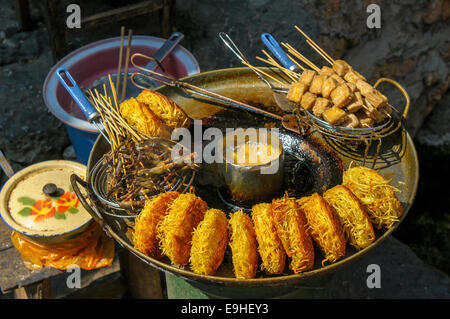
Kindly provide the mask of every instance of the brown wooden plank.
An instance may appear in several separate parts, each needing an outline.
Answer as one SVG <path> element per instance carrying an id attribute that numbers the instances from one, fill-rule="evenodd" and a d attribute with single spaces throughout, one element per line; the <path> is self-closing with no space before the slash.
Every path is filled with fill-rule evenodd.
<path id="1" fill-rule="evenodd" d="M 0 252 L 3 250 L 13 247 L 13 245 L 11 239 L 11 234 L 12 230 L 5 224 L 3 220 L 0 219 Z"/>
<path id="2" fill-rule="evenodd" d="M 131 253 L 124 250 L 120 255 L 122 273 L 127 283 L 128 289 L 133 298 L 142 299 L 163 299 L 163 294 L 161 284 L 160 273 L 158 270 L 148 265 Z"/>
<path id="3" fill-rule="evenodd" d="M 66 27 L 64 19 L 65 15 L 61 13 L 66 11 L 61 11 L 60 0 L 46 0 L 46 15 L 47 27 L 52 48 L 53 60 L 55 63 L 60 59 L 65 56 L 68 52 L 66 34 Z"/>
<path id="4" fill-rule="evenodd" d="M 32 271 L 26 268 L 22 260 L 19 252 L 14 248 L 10 248 L 0 252 L 0 290 L 4 293 L 13 289 L 30 285 L 61 273 L 63 272 L 53 268 L 46 267 Z"/>
<path id="5" fill-rule="evenodd" d="M 14 299 L 48 299 L 52 298 L 51 291 L 51 278 L 47 278 L 43 280 L 25 287 L 21 287 L 14 290 Z"/>
<path id="6" fill-rule="evenodd" d="M 17 19 L 18 19 L 21 30 L 26 31 L 30 31 L 32 27 L 32 23 L 31 18 L 29 7 L 28 0 L 15 0 L 15 8 Z"/>
<path id="7" fill-rule="evenodd" d="M 161 1 L 150 0 L 152 1 L 146 1 L 139 3 L 106 11 L 86 17 L 81 19 L 81 23 L 82 29 L 90 28 L 95 27 L 113 22 L 115 23 L 119 21 L 145 14 L 155 11 L 163 9 L 163 5 Z"/>
<path id="8" fill-rule="evenodd" d="M 175 0 L 163 0 L 163 8 L 161 11 L 160 18 L 161 22 L 160 20 L 161 33 L 164 38 L 168 38 L 172 32 L 174 11 L 175 5 Z"/>

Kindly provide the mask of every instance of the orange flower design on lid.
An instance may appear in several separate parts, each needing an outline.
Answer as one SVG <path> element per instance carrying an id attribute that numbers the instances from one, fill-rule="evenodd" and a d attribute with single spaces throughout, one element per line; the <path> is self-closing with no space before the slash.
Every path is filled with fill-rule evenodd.
<path id="1" fill-rule="evenodd" d="M 69 210 L 70 212 L 75 213 L 78 211 L 77 208 L 79 204 L 79 200 L 74 192 L 67 192 L 60 196 L 56 203 L 58 204 L 57 211 L 61 213 L 64 213 Z"/>
<path id="2" fill-rule="evenodd" d="M 31 207 L 31 211 L 30 215 L 35 216 L 34 221 L 35 222 L 39 222 L 45 219 L 50 218 L 54 216 L 56 211 L 55 207 L 52 205 L 52 201 L 48 199 L 44 200 L 39 200 Z"/>

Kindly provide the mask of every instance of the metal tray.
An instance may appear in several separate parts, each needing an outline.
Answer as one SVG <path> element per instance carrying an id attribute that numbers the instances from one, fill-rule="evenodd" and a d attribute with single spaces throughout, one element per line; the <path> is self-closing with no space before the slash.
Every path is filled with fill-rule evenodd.
<path id="1" fill-rule="evenodd" d="M 187 268 L 182 269 L 172 265 L 168 259 L 157 260 L 149 257 L 134 249 L 129 236 L 129 227 L 125 221 L 112 218 L 102 212 L 101 203 L 96 202 L 95 196 L 88 188 L 88 198 L 79 198 L 93 216 L 118 243 L 149 265 L 163 271 L 188 280 L 192 285 L 216 295 L 220 289 L 222 295 L 236 296 L 239 291 L 257 292 L 262 288 L 270 288 L 272 296 L 287 292 L 333 273 L 338 269 L 357 260 L 378 245 L 393 232 L 406 217 L 415 197 L 419 176 L 418 159 L 412 139 L 403 127 L 399 131 L 383 140 L 381 145 L 372 145 L 366 157 L 393 186 L 398 188 L 402 191 L 397 195 L 402 204 L 404 212 L 399 222 L 389 229 L 376 232 L 376 241 L 366 248 L 358 251 L 347 245 L 347 255 L 335 263 L 320 266 L 321 255 L 318 251 L 316 255 L 316 264 L 313 270 L 297 274 L 286 272 L 286 275 L 268 276 L 259 272 L 255 279 L 238 280 L 233 276 L 231 264 L 226 256 L 223 264 L 214 276 L 197 275 Z M 342 170 L 351 165 L 363 165 L 364 145 L 335 141 L 322 136 L 317 132 L 307 138 L 280 129 L 283 145 L 292 155 L 301 157 L 312 170 L 314 180 L 307 192 L 316 191 L 320 192 L 341 182 Z M 273 111 L 281 111 L 277 108 L 272 91 L 248 68 L 231 68 L 206 72 L 184 78 L 183 80 L 234 99 Z M 157 91 L 171 98 L 194 120 L 202 120 L 207 125 L 217 125 L 224 121 L 234 126 L 233 118 L 239 121 L 242 125 L 254 123 L 256 127 L 262 127 L 260 121 L 268 120 L 240 111 L 228 110 L 220 105 L 188 94 L 180 89 L 169 87 L 159 87 Z M 87 179 L 94 165 L 103 154 L 108 151 L 109 145 L 100 135 L 92 149 L 87 167 Z M 86 186 L 85 182 L 76 176 L 72 176 L 72 183 L 75 190 L 79 190 L 79 185 Z M 202 198 L 208 202 L 220 203 L 217 194 L 211 193 L 207 199 L 201 194 Z M 379 156 L 371 158 L 376 153 L 379 146 Z"/>

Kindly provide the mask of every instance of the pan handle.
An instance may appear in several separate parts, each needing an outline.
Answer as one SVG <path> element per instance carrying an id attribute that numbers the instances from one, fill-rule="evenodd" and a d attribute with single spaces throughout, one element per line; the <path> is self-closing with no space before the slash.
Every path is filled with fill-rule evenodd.
<path id="1" fill-rule="evenodd" d="M 82 194 L 80 189 L 78 185 L 79 183 L 83 188 L 87 189 L 87 183 L 77 175 L 76 174 L 72 174 L 70 178 L 70 181 L 73 189 L 82 205 L 88 212 L 98 224 L 102 227 L 104 226 L 104 222 L 102 216 L 101 216 L 94 211 L 88 203 L 84 195 Z"/>
<path id="2" fill-rule="evenodd" d="M 374 88 L 377 88 L 381 83 L 386 82 L 387 82 L 393 85 L 398 88 L 404 97 L 405 99 L 405 105 L 402 116 L 406 121 L 409 111 L 410 105 L 410 99 L 409 95 L 402 85 L 401 85 L 396 81 L 389 78 L 381 78 L 377 80 L 378 81 L 374 84 Z"/>
<path id="3" fill-rule="evenodd" d="M 89 101 L 68 71 L 63 68 L 59 68 L 56 70 L 56 74 L 60 82 L 67 91 L 72 97 L 77 104 L 83 112 L 87 120 L 90 122 L 99 116 L 99 114 Z M 68 83 L 63 76 L 63 75 L 70 81 Z"/>
<path id="4" fill-rule="evenodd" d="M 262 33 L 261 38 L 263 42 L 266 46 L 277 58 L 282 64 L 284 67 L 290 70 L 295 72 L 299 72 L 300 70 L 298 66 L 290 59 L 281 47 L 277 41 L 271 34 L 267 33 Z"/>

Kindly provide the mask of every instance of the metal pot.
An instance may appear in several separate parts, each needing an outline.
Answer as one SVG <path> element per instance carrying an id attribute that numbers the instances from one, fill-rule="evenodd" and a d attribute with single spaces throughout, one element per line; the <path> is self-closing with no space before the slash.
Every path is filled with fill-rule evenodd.
<path id="1" fill-rule="evenodd" d="M 366 248 L 358 251 L 348 246 L 346 256 L 335 263 L 321 266 L 318 252 L 317 263 L 313 270 L 298 274 L 289 274 L 278 276 L 260 276 L 254 279 L 240 280 L 234 278 L 231 267 L 220 267 L 216 275 L 212 276 L 197 275 L 188 269 L 181 269 L 170 264 L 168 260 L 157 260 L 149 257 L 134 249 L 132 242 L 127 235 L 127 224 L 122 220 L 112 218 L 103 212 L 93 193 L 88 188 L 88 199 L 80 198 L 81 202 L 93 216 L 118 243 L 149 265 L 163 271 L 185 279 L 192 285 L 215 296 L 238 298 L 242 296 L 258 298 L 279 296 L 332 275 L 336 270 L 357 260 L 377 246 L 394 231 L 404 219 L 414 200 L 419 178 L 417 156 L 413 142 L 409 134 L 403 128 L 383 141 L 379 157 L 373 162 L 382 175 L 391 180 L 391 184 L 403 190 L 397 196 L 402 203 L 404 212 L 399 222 L 389 229 L 377 232 L 376 241 Z M 302 138 L 290 132 L 280 133 L 284 151 L 295 153 L 300 149 L 312 151 L 310 161 L 317 180 L 312 186 L 314 191 L 322 192 L 326 189 L 340 183 L 342 176 L 342 169 L 347 167 L 351 162 L 355 165 L 362 164 L 363 153 L 357 151 L 354 145 L 347 145 L 330 141 L 318 134 L 314 134 L 307 139 Z M 254 72 L 247 68 L 232 68 L 206 72 L 184 78 L 183 80 L 234 99 L 263 108 L 276 109 L 273 94 L 269 87 L 258 79 Z M 221 106 L 188 94 L 180 89 L 169 87 L 161 87 L 156 90 L 172 99 L 193 119 L 200 119 L 214 126 L 216 115 L 225 109 Z M 110 147 L 101 135 L 96 141 L 90 155 L 87 167 L 87 179 L 93 166 Z M 86 183 L 74 175 L 72 181 L 75 191 L 80 192 L 78 183 L 86 187 Z M 232 111 L 231 114 L 239 118 L 245 113 Z M 338 161 L 331 159 L 328 149 L 337 157 Z M 323 157 L 320 151 L 316 152 L 315 148 L 326 150 Z M 217 200 L 211 195 L 211 200 Z"/>

